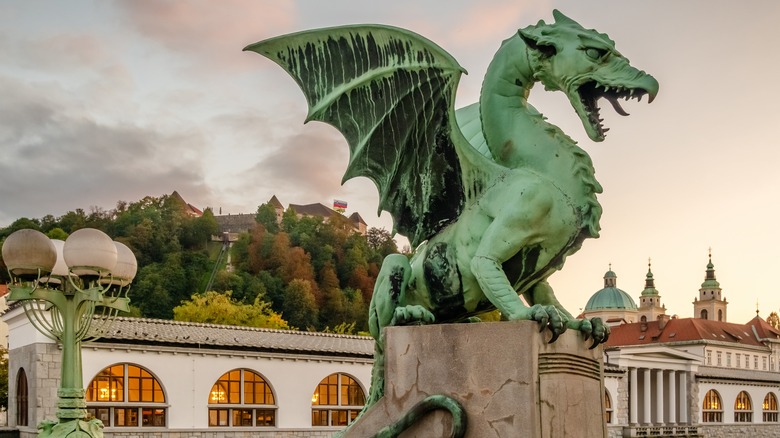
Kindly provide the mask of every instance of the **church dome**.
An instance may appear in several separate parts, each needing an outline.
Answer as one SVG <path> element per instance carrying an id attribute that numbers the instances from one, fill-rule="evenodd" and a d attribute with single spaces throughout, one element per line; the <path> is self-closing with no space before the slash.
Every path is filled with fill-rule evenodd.
<path id="1" fill-rule="evenodd" d="M 618 310 L 637 310 L 636 304 L 629 294 L 622 290 L 616 287 L 616 275 L 611 269 L 604 275 L 604 288 L 596 292 L 588 301 L 585 307 L 584 311 L 605 310 L 613 309 Z"/>

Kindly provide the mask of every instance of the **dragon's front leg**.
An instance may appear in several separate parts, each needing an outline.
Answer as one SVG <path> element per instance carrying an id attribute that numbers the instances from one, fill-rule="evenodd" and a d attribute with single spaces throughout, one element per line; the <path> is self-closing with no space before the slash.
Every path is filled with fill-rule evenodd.
<path id="1" fill-rule="evenodd" d="M 475 256 L 471 263 L 471 269 L 486 296 L 502 313 L 508 320 L 533 320 L 540 323 L 540 331 L 547 327 L 551 330 L 553 336 L 550 342 L 556 340 L 567 328 L 565 316 L 559 312 L 555 306 L 536 304 L 530 307 L 524 304 L 509 282 L 498 260 L 484 256 Z"/>

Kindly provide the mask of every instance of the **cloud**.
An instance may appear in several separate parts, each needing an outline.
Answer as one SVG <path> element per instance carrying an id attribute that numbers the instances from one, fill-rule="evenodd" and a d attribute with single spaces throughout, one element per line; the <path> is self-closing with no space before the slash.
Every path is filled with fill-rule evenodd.
<path id="1" fill-rule="evenodd" d="M 341 178 L 346 168 L 349 147 L 343 137 L 333 129 L 323 125 L 313 125 L 300 129 L 298 133 L 285 138 L 278 147 L 269 151 L 267 156 L 250 169 L 242 174 L 242 179 L 245 193 L 256 192 L 258 198 L 265 199 L 265 194 L 284 193 L 292 199 L 282 202 L 303 203 L 320 202 L 339 190 Z"/>
<path id="2" fill-rule="evenodd" d="M 40 217 L 47 214 L 60 215 L 71 209 L 93 206 L 112 207 L 117 200 L 137 200 L 148 194 L 161 195 L 175 190 L 197 192 L 202 198 L 210 195 L 203 178 L 201 167 L 187 150 L 202 148 L 204 143 L 197 132 L 169 133 L 127 123 L 103 123 L 69 108 L 72 104 L 54 85 L 32 86 L 0 76 L 0 88 L 8 91 L 0 102 L 0 148 L 5 152 L 0 167 L 0 227 L 20 217 Z"/>
<path id="3" fill-rule="evenodd" d="M 237 55 L 244 46 L 275 35 L 292 26 L 296 18 L 296 10 L 294 2 L 269 2 L 234 0 L 216 2 L 204 0 L 152 2 L 127 1 L 118 3 L 130 24 L 142 35 L 162 45 L 173 52 L 202 59 L 209 58 L 209 68 L 246 68 L 252 65 L 246 58 Z"/>

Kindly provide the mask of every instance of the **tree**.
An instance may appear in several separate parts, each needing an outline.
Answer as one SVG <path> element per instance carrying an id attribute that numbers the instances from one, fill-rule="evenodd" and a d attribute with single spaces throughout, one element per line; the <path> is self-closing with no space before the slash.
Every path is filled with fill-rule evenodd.
<path id="1" fill-rule="evenodd" d="M 379 259 L 378 262 L 381 263 L 386 256 L 394 253 L 398 253 L 398 249 L 391 233 L 383 228 L 379 229 L 379 228 L 372 227 L 367 230 L 366 238 L 368 246 L 376 255 Z"/>
<path id="2" fill-rule="evenodd" d="M 287 321 L 293 326 L 303 329 L 313 328 L 317 326 L 318 318 L 318 311 L 310 282 L 305 280 L 298 279 L 294 279 L 286 287 L 282 305 L 283 310 L 282 314 Z"/>
<path id="3" fill-rule="evenodd" d="M 232 291 L 228 291 L 223 294 L 215 291 L 209 291 L 202 294 L 192 295 L 191 299 L 183 302 L 173 309 L 174 320 L 182 321 L 255 327 L 279 329 L 290 329 L 288 324 L 281 315 L 271 310 L 269 303 L 261 300 L 259 296 L 252 304 L 243 304 L 232 298 Z"/>
<path id="4" fill-rule="evenodd" d="M 276 210 L 271 204 L 266 203 L 259 206 L 256 213 L 255 220 L 265 228 L 268 232 L 275 233 L 279 232 L 279 224 L 277 221 Z"/>
<path id="5" fill-rule="evenodd" d="M 780 317 L 777 312 L 772 311 L 766 320 L 770 325 L 776 329 L 780 330 Z"/>

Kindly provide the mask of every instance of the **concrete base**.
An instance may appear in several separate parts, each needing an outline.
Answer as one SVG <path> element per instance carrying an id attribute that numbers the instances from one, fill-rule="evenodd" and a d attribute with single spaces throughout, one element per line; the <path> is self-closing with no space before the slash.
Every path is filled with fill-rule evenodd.
<path id="1" fill-rule="evenodd" d="M 438 394 L 447 395 L 459 401 L 464 407 L 468 420 L 466 437 L 485 438 L 531 437 L 536 438 L 583 438 L 606 437 L 607 431 L 604 423 L 602 349 L 587 350 L 591 342 L 585 342 L 579 332 L 567 331 L 554 344 L 546 344 L 552 334 L 547 330 L 540 334 L 538 324 L 529 321 L 494 323 L 450 324 L 386 328 L 386 381 L 385 396 L 356 422 L 345 434 L 345 438 L 370 437 L 383 427 L 395 422 L 416 403 L 430 395 Z M 433 438 L 450 436 L 451 420 L 447 412 L 437 411 L 428 415 L 399 436 L 403 438 Z"/>

